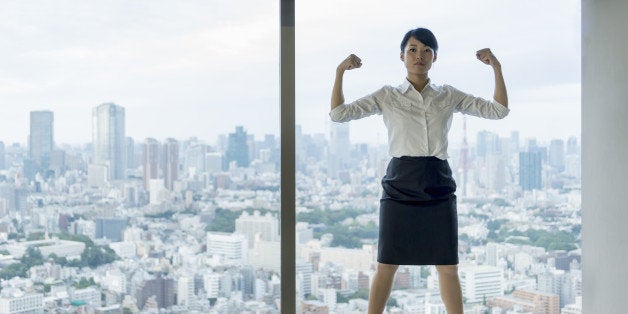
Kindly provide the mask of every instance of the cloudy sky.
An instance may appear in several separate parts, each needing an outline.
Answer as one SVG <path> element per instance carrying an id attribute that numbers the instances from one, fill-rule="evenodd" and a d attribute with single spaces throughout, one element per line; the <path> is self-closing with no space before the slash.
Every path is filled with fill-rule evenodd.
<path id="1" fill-rule="evenodd" d="M 264 134 L 279 133 L 279 2 L 260 0 L 146 1 L 13 0 L 0 3 L 0 141 L 27 143 L 29 111 L 52 110 L 55 115 L 55 142 L 60 143 L 85 143 L 91 140 L 91 109 L 101 103 L 114 102 L 126 108 L 127 135 L 139 140 L 147 137 L 184 139 L 194 135 L 213 144 L 218 134 L 229 133 L 239 124 L 259 138 Z M 506 119 L 498 121 L 467 118 L 470 139 L 479 130 L 490 130 L 506 136 L 513 130 L 519 130 L 522 138 L 535 137 L 546 140 L 580 134 L 580 0 L 530 1 L 483 0 L 445 1 L 303 0 L 296 3 L 297 82 L 297 121 L 306 133 L 325 133 L 329 125 L 328 116 L 330 92 L 336 65 L 351 52 L 363 58 L 364 67 L 345 75 L 345 96 L 349 101 L 386 85 L 397 85 L 405 78 L 405 70 L 399 58 L 399 43 L 406 30 L 420 26 L 432 29 L 439 41 L 439 55 L 430 75 L 436 84 L 449 84 L 475 95 L 490 98 L 493 92 L 492 70 L 475 59 L 475 50 L 489 46 L 501 61 L 509 92 L 511 113 Z M 355 142 L 385 142 L 385 130 L 380 116 L 351 123 L 351 137 Z M 453 143 L 461 137 L 461 118 L 456 117 L 451 133 Z"/>

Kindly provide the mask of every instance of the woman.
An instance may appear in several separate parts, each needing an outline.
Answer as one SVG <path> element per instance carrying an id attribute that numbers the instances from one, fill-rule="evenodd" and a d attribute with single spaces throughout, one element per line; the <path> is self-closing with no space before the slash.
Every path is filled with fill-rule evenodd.
<path id="1" fill-rule="evenodd" d="M 438 44 L 432 32 L 424 28 L 418 28 L 407 32 L 401 43 L 400 58 L 407 71 L 406 80 L 397 87 L 385 86 L 371 94 L 348 104 L 344 104 L 342 82 L 345 71 L 361 67 L 361 60 L 353 54 L 343 60 L 337 68 L 332 94 L 330 115 L 333 121 L 342 122 L 363 118 L 375 114 L 381 114 L 388 130 L 389 152 L 392 158 L 382 181 L 383 193 L 380 204 L 380 222 L 377 269 L 372 283 L 369 300 L 369 313 L 382 313 L 390 293 L 394 276 L 399 265 L 435 265 L 438 272 L 441 297 L 449 314 L 463 313 L 462 295 L 457 270 L 458 254 L 456 197 L 454 193 L 456 188 L 447 159 L 447 136 L 454 111 L 490 119 L 501 119 L 509 113 L 507 94 L 500 63 L 488 47 L 475 53 L 479 60 L 493 68 L 495 80 L 494 100 L 490 101 L 472 96 L 447 85 L 434 85 L 427 74 L 437 59 Z"/>

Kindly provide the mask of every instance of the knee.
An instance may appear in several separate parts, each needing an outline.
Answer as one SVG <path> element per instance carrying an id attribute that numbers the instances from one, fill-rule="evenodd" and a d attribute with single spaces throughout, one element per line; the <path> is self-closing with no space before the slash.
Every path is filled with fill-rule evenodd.
<path id="1" fill-rule="evenodd" d="M 399 266 L 400 265 L 395 265 L 378 263 L 377 267 L 377 271 L 378 273 L 387 274 L 394 274 L 397 270 Z"/>
<path id="2" fill-rule="evenodd" d="M 458 268 L 457 265 L 437 265 L 436 268 L 439 274 L 439 275 L 456 276 L 457 276 L 458 272 Z"/>

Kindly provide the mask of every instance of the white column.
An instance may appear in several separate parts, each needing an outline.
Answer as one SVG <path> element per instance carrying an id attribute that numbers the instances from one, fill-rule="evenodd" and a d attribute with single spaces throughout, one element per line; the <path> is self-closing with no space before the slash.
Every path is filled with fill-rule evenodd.
<path id="1" fill-rule="evenodd" d="M 583 303 L 584 313 L 624 313 L 628 307 L 628 301 L 626 297 L 628 250 L 628 183 L 628 42 L 620 35 L 622 30 L 628 29 L 628 0 L 582 0 L 582 167 Z"/>

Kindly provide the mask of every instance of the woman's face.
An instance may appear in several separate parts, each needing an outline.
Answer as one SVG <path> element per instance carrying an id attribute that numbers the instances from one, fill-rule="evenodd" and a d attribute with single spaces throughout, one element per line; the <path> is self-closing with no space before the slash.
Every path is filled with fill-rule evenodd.
<path id="1" fill-rule="evenodd" d="M 404 50 L 400 57 L 408 71 L 408 74 L 427 74 L 431 67 L 433 62 L 436 61 L 436 54 L 430 46 L 425 46 L 422 42 L 413 37 L 411 37 L 408 41 Z"/>

